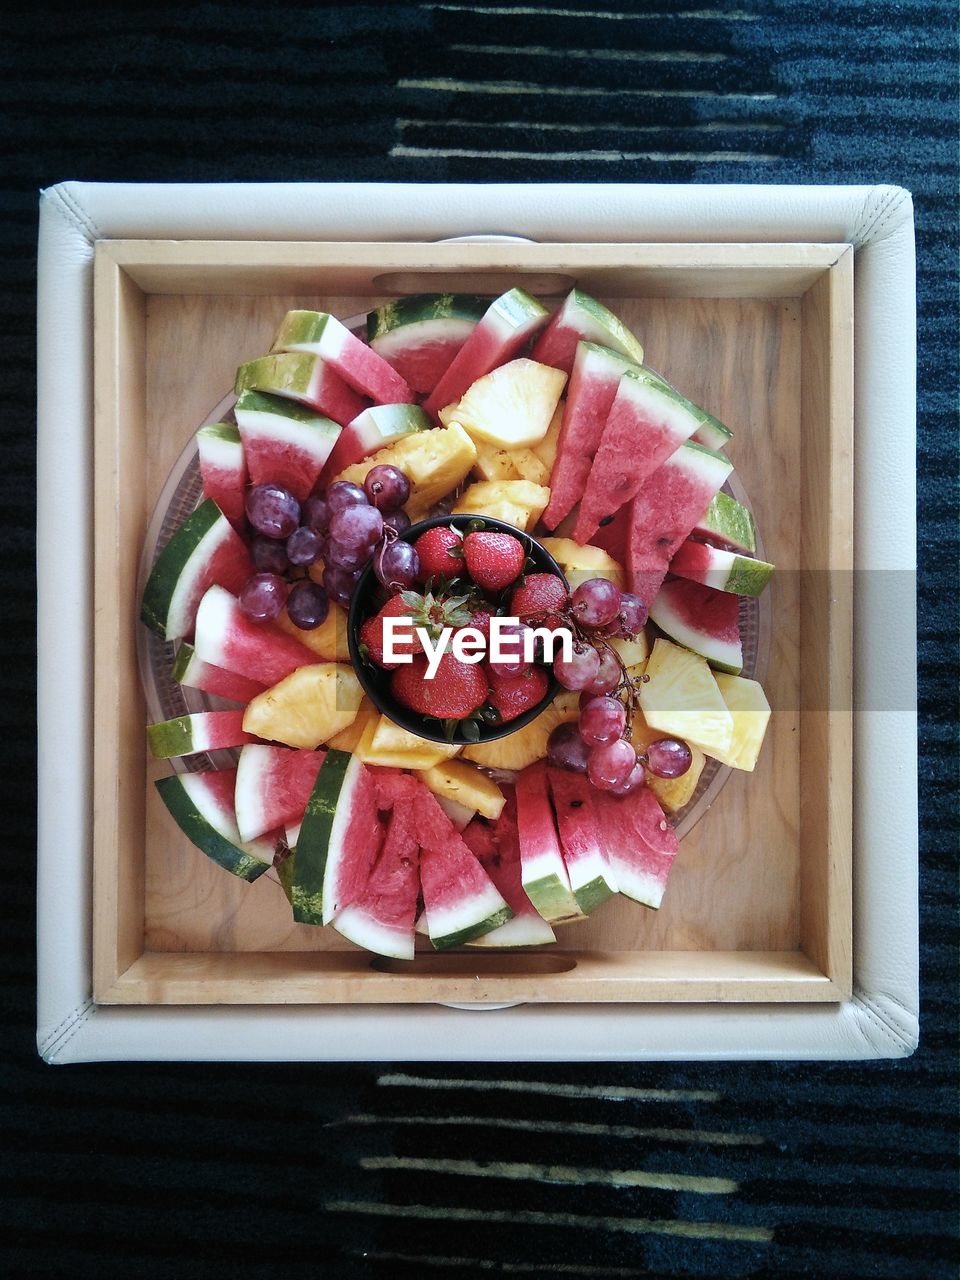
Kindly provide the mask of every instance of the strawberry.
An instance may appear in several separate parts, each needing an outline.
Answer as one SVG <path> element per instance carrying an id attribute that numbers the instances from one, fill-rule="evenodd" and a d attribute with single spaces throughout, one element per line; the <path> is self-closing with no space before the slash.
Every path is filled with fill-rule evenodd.
<path id="1" fill-rule="evenodd" d="M 433 679 L 426 679 L 427 663 L 426 658 L 417 658 L 410 664 L 398 669 L 391 678 L 391 692 L 398 702 L 423 716 L 444 720 L 458 720 L 468 717 L 482 705 L 487 697 L 487 682 L 479 665 L 462 663 L 448 651 L 441 657 L 438 669 Z"/>
<path id="2" fill-rule="evenodd" d="M 522 572 L 525 559 L 525 550 L 521 543 L 511 535 L 499 532 L 478 532 L 470 532 L 463 541 L 463 553 L 468 571 L 474 582 L 484 590 L 499 592 L 515 581 Z"/>
<path id="3" fill-rule="evenodd" d="M 401 665 L 399 662 L 388 663 L 384 662 L 384 619 L 388 617 L 407 616 L 412 617 L 414 610 L 399 594 L 391 597 L 378 614 L 367 619 L 362 625 L 359 632 L 360 643 L 365 646 L 370 657 L 377 665 L 386 669 L 393 669 Z M 398 636 L 394 641 L 396 650 L 406 651 L 407 646 Z M 422 648 L 417 638 L 413 635 L 410 650 Z"/>
<path id="4" fill-rule="evenodd" d="M 529 618 L 534 625 L 555 628 L 559 625 L 566 625 L 561 618 L 550 612 L 566 604 L 567 590 L 562 580 L 555 575 L 547 573 L 528 574 L 521 584 L 511 593 L 510 614 L 522 619 Z"/>
<path id="5" fill-rule="evenodd" d="M 490 611 L 482 608 L 477 610 L 472 614 L 469 625 L 481 631 L 489 642 L 491 615 Z"/>
<path id="6" fill-rule="evenodd" d="M 450 579 L 462 572 L 464 560 L 464 544 L 460 531 L 448 526 L 438 525 L 422 533 L 414 545 L 420 560 L 420 569 L 417 580 L 425 584 L 430 578 L 441 578 Z"/>
<path id="7" fill-rule="evenodd" d="M 538 704 L 546 695 L 549 685 L 549 679 L 544 668 L 537 666 L 533 666 L 521 675 L 508 677 L 497 675 L 495 671 L 488 671 L 491 687 L 488 701 L 499 713 L 501 722 L 508 722 L 520 716 Z"/>

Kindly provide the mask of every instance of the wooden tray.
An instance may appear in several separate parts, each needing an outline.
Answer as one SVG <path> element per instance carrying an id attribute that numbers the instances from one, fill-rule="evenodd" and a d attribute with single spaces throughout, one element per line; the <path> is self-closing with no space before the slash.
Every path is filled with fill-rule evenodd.
<path id="1" fill-rule="evenodd" d="M 843 1000 L 851 990 L 851 888 L 852 250 L 845 244 L 767 244 L 263 243 L 115 240 L 97 242 L 95 272 L 95 531 L 94 998 L 100 1004 L 206 1004 L 675 1001 L 826 1002 Z M 518 283 L 546 298 L 562 295 L 573 281 L 607 301 L 642 338 L 649 363 L 735 430 L 729 454 L 754 506 L 768 557 L 779 567 L 773 583 L 773 641 L 765 686 L 774 714 L 756 773 L 734 773 L 711 810 L 684 840 L 659 913 L 615 898 L 584 923 L 559 929 L 557 946 L 541 953 L 424 955 L 409 965 L 375 959 L 332 931 L 293 924 L 279 884 L 267 876 L 248 886 L 219 869 L 183 838 L 156 795 L 152 780 L 168 769 L 147 759 L 144 704 L 136 662 L 136 575 L 147 521 L 170 468 L 196 426 L 231 387 L 236 365 L 267 350 L 280 316 L 293 306 L 353 315 L 400 292 L 447 289 L 494 293 Z"/>

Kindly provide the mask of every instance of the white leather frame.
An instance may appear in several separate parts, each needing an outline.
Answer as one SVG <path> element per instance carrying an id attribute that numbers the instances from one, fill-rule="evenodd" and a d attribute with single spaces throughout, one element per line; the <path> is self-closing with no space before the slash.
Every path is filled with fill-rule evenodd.
<path id="1" fill-rule="evenodd" d="M 136 185 L 66 182 L 41 193 L 39 274 L 38 562 L 59 572 L 39 574 L 38 630 L 39 688 L 38 1049 L 48 1063 L 105 1060 L 530 1060 L 853 1059 L 907 1056 L 918 1040 L 915 544 L 915 270 L 912 204 L 909 192 L 890 186 L 451 185 L 335 184 Z M 849 242 L 855 246 L 856 480 L 855 595 L 854 996 L 842 1005 L 536 1005 L 482 1012 L 428 1006 L 127 1008 L 93 1005 L 91 993 L 92 536 L 92 250 L 97 239 L 427 240 L 478 232 L 524 235 L 538 241 Z M 889 706 L 890 655 L 896 655 L 897 706 Z"/>

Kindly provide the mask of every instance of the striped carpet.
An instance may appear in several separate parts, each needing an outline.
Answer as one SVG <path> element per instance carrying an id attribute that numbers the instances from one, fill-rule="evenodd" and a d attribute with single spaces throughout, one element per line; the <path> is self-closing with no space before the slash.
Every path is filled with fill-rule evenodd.
<path id="1" fill-rule="evenodd" d="M 15 4 L 6 6 L 0 47 L 4 288 L 0 301 L 6 379 L 1 491 L 5 539 L 0 721 L 6 746 L 0 796 L 9 831 L 0 941 L 6 977 L 0 993 L 6 1041 L 0 1095 L 0 1267 L 14 1277 L 289 1277 L 298 1265 L 324 1277 L 547 1276 L 937 1277 L 956 1275 L 957 623 L 957 180 L 956 5 L 943 0 L 819 4 L 773 0 L 658 0 L 592 9 L 569 4 L 141 4 Z M 68 177 L 101 180 L 347 179 L 770 182 L 896 182 L 913 190 L 917 209 L 920 315 L 920 599 L 922 1044 L 912 1060 L 883 1064 L 468 1067 L 42 1067 L 33 1051 L 33 294 L 37 188 Z"/>

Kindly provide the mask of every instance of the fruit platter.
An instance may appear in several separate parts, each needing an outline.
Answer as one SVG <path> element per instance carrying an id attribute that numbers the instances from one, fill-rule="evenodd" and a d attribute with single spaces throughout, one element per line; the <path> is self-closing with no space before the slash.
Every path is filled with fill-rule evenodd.
<path id="1" fill-rule="evenodd" d="M 642 343 L 609 308 L 577 287 L 552 309 L 517 286 L 498 296 L 423 294 L 398 298 L 358 318 L 298 309 L 279 316 L 271 351 L 238 367 L 234 390 L 190 442 L 160 498 L 143 550 L 138 648 L 149 713 L 148 746 L 174 770 L 155 784 L 170 817 L 201 853 L 246 882 L 268 874 L 279 881 L 296 924 L 326 928 L 372 953 L 404 961 L 421 951 L 548 946 L 618 895 L 646 911 L 659 909 L 686 832 L 703 817 L 731 770 L 754 770 L 771 712 L 761 684 L 769 630 L 769 564 L 735 468 L 733 432 L 645 363 Z"/>

